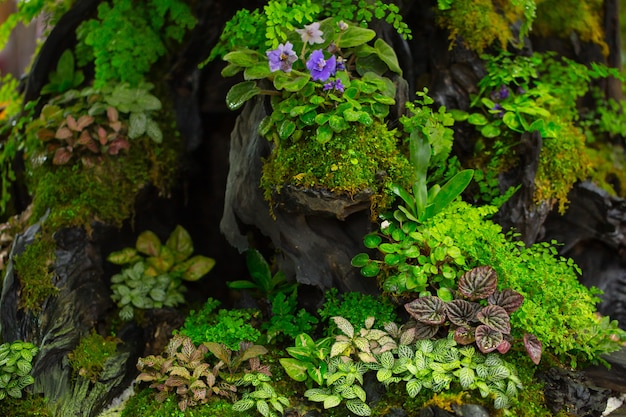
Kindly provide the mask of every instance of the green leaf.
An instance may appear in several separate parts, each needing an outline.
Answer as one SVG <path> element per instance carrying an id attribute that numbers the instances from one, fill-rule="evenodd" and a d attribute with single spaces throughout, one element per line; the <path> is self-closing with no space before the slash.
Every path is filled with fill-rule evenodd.
<path id="1" fill-rule="evenodd" d="M 341 402 L 341 397 L 340 397 L 336 395 L 329 395 L 324 399 L 323 403 L 324 409 L 332 408 L 338 406 Z"/>
<path id="2" fill-rule="evenodd" d="M 470 124 L 480 126 L 485 125 L 489 122 L 488 121 L 484 115 L 479 113 L 472 113 L 467 119 L 467 120 Z"/>
<path id="3" fill-rule="evenodd" d="M 194 249 L 192 240 L 187 230 L 180 225 L 177 225 L 168 238 L 166 242 L 166 246 L 170 248 L 173 252 L 175 256 L 175 260 L 178 262 L 183 261 L 193 254 Z"/>
<path id="4" fill-rule="evenodd" d="M 221 72 L 221 76 L 225 78 L 233 76 L 239 73 L 243 68 L 237 65 L 232 64 L 228 64 L 223 68 Z"/>
<path id="5" fill-rule="evenodd" d="M 156 143 L 160 144 L 163 140 L 163 134 L 161 129 L 158 123 L 149 117 L 146 122 L 146 129 L 145 133 Z"/>
<path id="6" fill-rule="evenodd" d="M 360 27 L 354 25 L 350 25 L 346 31 L 342 33 L 338 46 L 341 48 L 349 48 L 354 47 L 365 44 L 371 40 L 376 36 L 376 32 L 370 29 Z"/>
<path id="7" fill-rule="evenodd" d="M 352 266 L 360 268 L 366 266 L 370 261 L 368 254 L 364 253 L 360 253 L 358 254 L 352 258 L 351 263 Z"/>
<path id="8" fill-rule="evenodd" d="M 231 64 L 236 65 L 242 67 L 251 67 L 259 62 L 259 53 L 255 51 L 248 49 L 243 49 L 230 52 L 224 55 L 223 59 Z M 261 62 L 269 69 L 269 64 L 266 62 Z"/>
<path id="9" fill-rule="evenodd" d="M 255 249 L 249 249 L 246 253 L 246 262 L 248 270 L 252 277 L 255 283 L 257 283 L 258 287 L 268 293 L 271 289 L 271 283 L 272 277 L 269 265 L 261 253 Z"/>
<path id="10" fill-rule="evenodd" d="M 309 74 L 302 74 L 294 77 L 282 72 L 276 75 L 273 82 L 274 86 L 277 90 L 285 90 L 289 92 L 296 92 L 302 90 L 311 78 Z"/>
<path id="11" fill-rule="evenodd" d="M 161 244 L 160 240 L 156 234 L 150 230 L 146 230 L 139 235 L 136 242 L 136 249 L 140 252 L 147 255 L 152 256 L 158 256 L 161 250 Z"/>
<path id="12" fill-rule="evenodd" d="M 231 110 L 236 110 L 240 108 L 247 101 L 257 95 L 261 93 L 261 89 L 257 85 L 255 81 L 246 81 L 237 84 L 231 87 L 226 96 L 226 101 L 227 107 Z"/>
<path id="13" fill-rule="evenodd" d="M 202 255 L 196 255 L 186 261 L 182 264 L 182 268 L 184 268 L 184 271 L 182 275 L 182 278 L 187 281 L 197 281 L 208 273 L 215 265 L 216 261 L 212 258 L 207 257 Z"/>
<path id="14" fill-rule="evenodd" d="M 136 249 L 132 248 L 125 248 L 120 251 L 110 253 L 107 258 L 108 261 L 112 263 L 117 265 L 121 265 L 133 263 L 137 262 L 141 260 L 141 258 L 138 254 Z"/>
<path id="15" fill-rule="evenodd" d="M 356 415 L 361 416 L 370 416 L 372 411 L 368 405 L 359 399 L 352 399 L 347 401 L 346 402 L 346 408 Z"/>
<path id="16" fill-rule="evenodd" d="M 278 123 L 278 133 L 280 138 L 284 140 L 288 138 L 294 133 L 296 129 L 296 125 L 293 120 L 289 119 L 285 119 Z"/>
<path id="17" fill-rule="evenodd" d="M 289 376 L 296 381 L 301 382 L 305 381 L 307 378 L 307 366 L 300 361 L 296 359 L 290 358 L 280 358 L 279 361 Z"/>
<path id="18" fill-rule="evenodd" d="M 227 282 L 227 286 L 230 288 L 235 289 L 258 289 L 259 287 L 257 284 L 250 281 L 244 280 L 239 280 L 235 281 Z"/>
<path id="19" fill-rule="evenodd" d="M 142 135 L 146 132 L 148 118 L 145 112 L 131 112 L 129 119 L 128 137 L 131 139 L 135 139 Z"/>
<path id="20" fill-rule="evenodd" d="M 380 272 L 380 268 L 378 264 L 374 262 L 372 262 L 368 264 L 361 268 L 361 274 L 366 277 L 376 277 Z"/>
<path id="21" fill-rule="evenodd" d="M 419 217 L 421 222 L 433 216 L 441 211 L 445 207 L 459 196 L 471 182 L 473 175 L 473 170 L 467 169 L 469 170 L 464 170 L 458 173 L 445 184 L 430 203 L 423 217 Z"/>
<path id="22" fill-rule="evenodd" d="M 495 124 L 493 122 L 482 127 L 480 131 L 483 136 L 487 138 L 494 138 L 500 136 L 501 132 L 500 128 Z"/>
<path id="23" fill-rule="evenodd" d="M 406 383 L 406 389 L 408 394 L 411 398 L 415 398 L 420 391 L 422 387 L 422 383 L 418 380 L 413 378 Z"/>
<path id="24" fill-rule="evenodd" d="M 376 49 L 377 55 L 382 61 L 386 63 L 390 70 L 402 76 L 402 69 L 400 68 L 397 56 L 393 48 L 386 42 L 379 38 L 375 41 L 374 48 Z"/>
<path id="25" fill-rule="evenodd" d="M 316 130 L 316 138 L 317 142 L 321 144 L 326 143 L 332 138 L 333 134 L 333 130 L 330 126 L 326 125 L 320 125 Z"/>

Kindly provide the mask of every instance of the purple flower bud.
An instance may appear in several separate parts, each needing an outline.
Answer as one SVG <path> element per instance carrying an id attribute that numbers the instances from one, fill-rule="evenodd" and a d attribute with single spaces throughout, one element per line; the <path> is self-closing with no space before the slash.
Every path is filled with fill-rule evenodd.
<path id="1" fill-rule="evenodd" d="M 342 20 L 343 21 L 339 21 L 337 24 L 339 28 L 342 32 L 347 30 L 348 29 L 348 25 Z"/>
<path id="2" fill-rule="evenodd" d="M 345 64 L 345 60 L 343 57 L 339 56 L 338 58 L 337 56 L 336 70 L 338 71 L 342 71 L 346 70 Z"/>
<path id="3" fill-rule="evenodd" d="M 314 50 L 310 55 L 308 60 L 306 64 L 307 69 L 309 69 L 313 81 L 325 81 L 331 76 L 335 74 L 336 68 L 336 59 L 333 54 L 327 61 L 324 57 L 322 50 Z"/>
<path id="4" fill-rule="evenodd" d="M 500 100 L 503 100 L 508 98 L 509 96 L 509 89 L 504 85 L 503 84 L 500 88 L 498 95 Z"/>
<path id="5" fill-rule="evenodd" d="M 292 50 L 293 46 L 289 41 L 284 44 L 279 44 L 278 48 L 274 50 L 270 50 L 266 52 L 269 62 L 269 66 L 272 73 L 278 70 L 281 70 L 285 72 L 290 72 L 292 68 L 293 63 L 297 60 L 297 54 Z"/>

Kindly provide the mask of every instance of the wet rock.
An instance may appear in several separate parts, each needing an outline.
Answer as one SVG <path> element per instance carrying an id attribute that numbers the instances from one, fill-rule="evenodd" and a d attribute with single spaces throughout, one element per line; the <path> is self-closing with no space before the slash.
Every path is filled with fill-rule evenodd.
<path id="1" fill-rule="evenodd" d="M 463 404 L 459 406 L 453 404 L 452 408 L 455 412 L 456 416 L 461 417 L 490 417 L 488 411 L 483 407 L 479 405 L 473 404 Z"/>
<path id="2" fill-rule="evenodd" d="M 570 414 L 579 417 L 600 417 L 606 408 L 607 401 L 610 396 L 610 390 L 594 386 L 592 382 L 581 372 L 574 372 L 558 368 L 551 368 L 538 376 L 545 383 L 544 392 L 547 407 L 555 414 L 562 410 L 566 411 Z"/>
<path id="3" fill-rule="evenodd" d="M 454 417 L 454 415 L 448 412 L 447 411 L 435 406 L 430 406 L 423 408 L 420 412 L 419 417 Z"/>

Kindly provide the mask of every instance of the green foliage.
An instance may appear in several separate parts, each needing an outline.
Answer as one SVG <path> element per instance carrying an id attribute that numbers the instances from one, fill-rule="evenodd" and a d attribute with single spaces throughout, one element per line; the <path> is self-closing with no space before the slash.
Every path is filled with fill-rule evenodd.
<path id="1" fill-rule="evenodd" d="M 491 353 L 483 354 L 471 346 L 458 347 L 451 333 L 447 338 L 434 340 L 417 338 L 418 332 L 410 323 L 400 328 L 394 323 L 386 323 L 385 330 L 373 329 L 373 317 L 367 320 L 364 327 L 357 330 L 343 317 L 333 317 L 342 334 L 335 336 L 330 352 L 318 350 L 313 340 L 304 336 L 288 351 L 295 359 L 285 358 L 280 361 L 290 376 L 299 381 L 306 381 L 309 377 L 319 384 L 320 388 L 309 388 L 304 395 L 311 401 L 323 403 L 325 410 L 343 404 L 353 414 L 367 416 L 371 414 L 363 387 L 364 375 L 373 370 L 377 380 L 387 387 L 393 384 L 403 384 L 409 397 L 415 397 L 421 390 L 429 390 L 435 393 L 450 389 L 453 383 L 466 391 L 478 391 L 483 398 L 491 398 L 496 409 L 510 408 L 522 385 L 514 366 L 497 355 Z M 325 367 L 318 364 L 324 358 Z M 308 373 L 309 368 L 316 372 Z"/>
<path id="2" fill-rule="evenodd" d="M 49 83 L 43 86 L 39 94 L 60 94 L 72 89 L 76 88 L 82 84 L 84 80 L 84 75 L 82 71 L 75 69 L 75 65 L 74 56 L 71 50 L 67 49 L 61 55 L 57 64 L 56 71 L 49 72 Z"/>
<path id="3" fill-rule="evenodd" d="M 55 256 L 56 244 L 52 237 L 46 234 L 39 234 L 37 239 L 31 244 L 27 246 L 23 252 L 15 257 L 14 262 L 15 270 L 20 281 L 21 295 L 19 299 L 19 307 L 33 312 L 39 312 L 46 298 L 56 295 L 58 289 L 53 283 L 53 275 L 52 268 L 56 258 Z"/>
<path id="4" fill-rule="evenodd" d="M 280 363 L 290 377 L 296 381 L 301 382 L 306 382 L 309 389 L 311 385 L 310 381 L 314 382 L 319 386 L 323 385 L 328 367 L 326 360 L 330 354 L 330 346 L 333 340 L 329 337 L 313 340 L 310 335 L 304 333 L 295 337 L 295 346 L 285 348 L 291 358 L 281 358 Z"/>
<path id="5" fill-rule="evenodd" d="M 268 343 L 274 340 L 279 342 L 287 338 L 293 339 L 302 333 L 309 333 L 313 331 L 318 322 L 317 318 L 309 313 L 303 308 L 297 311 L 297 290 L 295 290 L 289 295 L 281 292 L 272 298 L 271 303 L 271 315 L 268 320 L 263 322 L 261 328 L 267 336 Z"/>
<path id="6" fill-rule="evenodd" d="M 243 289 L 254 290 L 258 297 L 272 300 L 277 295 L 282 293 L 285 294 L 293 292 L 298 284 L 286 282 L 286 278 L 283 272 L 279 270 L 273 275 L 270 266 L 261 253 L 255 249 L 249 249 L 246 253 L 246 264 L 252 280 L 239 280 L 226 283 L 228 287 L 234 289 Z"/>
<path id="7" fill-rule="evenodd" d="M 404 305 L 408 313 L 416 320 L 415 331 L 418 339 L 428 339 L 433 337 L 439 332 L 440 328 L 449 326 L 448 332 L 452 334 L 456 342 L 462 345 L 475 343 L 482 353 L 488 353 L 496 350 L 504 355 L 511 348 L 511 335 L 510 314 L 519 309 L 524 299 L 518 292 L 509 288 L 497 290 L 497 275 L 493 268 L 486 266 L 480 266 L 467 271 L 460 277 L 455 299 L 446 301 L 436 296 L 426 296 L 418 298 Z M 539 364 L 543 347 L 534 335 L 524 334 L 524 342 L 527 352 L 535 364 Z"/>
<path id="8" fill-rule="evenodd" d="M 35 19 L 39 17 L 43 19 L 45 27 L 43 37 L 47 35 L 48 29 L 54 27 L 60 18 L 72 7 L 74 0 L 31 0 L 27 1 L 22 1 L 14 2 L 18 9 L 6 17 L 6 20 L 0 24 L 0 51 L 6 48 L 9 39 L 12 32 L 20 23 L 27 27 Z"/>
<path id="9" fill-rule="evenodd" d="M 419 227 L 416 222 L 409 220 L 398 222 L 394 217 L 381 223 L 380 232 L 370 233 L 364 237 L 364 245 L 370 249 L 378 249 L 383 259 L 371 259 L 367 253 L 361 253 L 352 258 L 352 265 L 361 269 L 361 274 L 367 277 L 376 277 L 383 290 L 393 296 L 412 293 L 424 296 L 436 292 L 443 300 L 450 300 L 458 278 L 462 275 L 466 266 L 465 256 L 452 238 L 431 229 Z"/>
<path id="10" fill-rule="evenodd" d="M 386 299 L 381 297 L 357 292 L 348 292 L 340 294 L 336 288 L 330 288 L 325 293 L 324 305 L 317 311 L 320 317 L 325 326 L 325 335 L 330 336 L 336 333 L 337 328 L 331 318 L 335 316 L 340 316 L 348 320 L 354 327 L 359 328 L 363 327 L 365 322 L 368 317 L 375 317 L 381 328 L 384 323 L 397 321 L 397 316 L 395 312 L 395 306 Z"/>
<path id="11" fill-rule="evenodd" d="M 263 417 L 277 417 L 282 416 L 285 410 L 290 404 L 289 400 L 284 396 L 278 394 L 274 388 L 269 382 L 271 380 L 270 376 L 260 372 L 255 373 L 248 373 L 243 378 L 244 386 L 252 385 L 254 390 L 244 393 L 241 399 L 233 404 L 233 410 L 240 412 L 248 410 L 254 407 Z"/>
<path id="12" fill-rule="evenodd" d="M 609 54 L 609 48 L 606 42 L 604 28 L 604 13 L 603 2 L 596 0 L 567 0 L 561 1 L 551 0 L 537 1 L 537 18 L 533 27 L 533 32 L 542 37 L 553 37 L 568 38 L 575 33 L 581 42 L 591 42 L 597 44 L 605 56 Z"/>
<path id="13" fill-rule="evenodd" d="M 565 58 L 556 59 L 553 54 L 534 54 L 529 57 L 513 57 L 508 53 L 504 52 L 494 57 L 486 57 L 487 76 L 479 82 L 480 92 L 473 100 L 471 106 L 479 111 L 471 113 L 455 112 L 457 120 L 465 120 L 475 127 L 481 136 L 475 151 L 477 165 L 482 168 L 494 168 L 512 168 L 519 159 L 516 154 L 524 151 L 517 149 L 521 135 L 538 131 L 543 140 L 535 183 L 535 200 L 558 204 L 559 212 L 563 213 L 568 203 L 567 196 L 575 181 L 587 179 L 590 166 L 585 147 L 585 137 L 581 128 L 577 126 L 578 114 L 575 102 L 589 90 L 590 81 L 611 76 L 620 76 L 617 71 L 593 63 L 589 68 Z"/>
<path id="14" fill-rule="evenodd" d="M 411 39 L 411 32 L 399 13 L 399 9 L 397 5 L 378 0 L 372 2 L 361 0 L 344 0 L 340 1 L 312 0 L 303 1 L 287 0 L 270 0 L 264 8 L 262 12 L 257 9 L 253 10 L 241 9 L 226 23 L 217 45 L 212 49 L 208 59 L 202 65 L 212 61 L 217 57 L 224 57 L 228 52 L 244 48 L 259 50 L 266 47 L 275 48 L 278 44 L 288 39 L 288 32 L 293 31 L 296 27 L 329 17 L 334 17 L 338 20 L 359 22 L 359 26 L 366 26 L 375 17 L 390 24 L 406 39 Z"/>
<path id="15" fill-rule="evenodd" d="M 237 412 L 233 410 L 231 402 L 225 397 L 213 396 L 206 404 L 198 404 L 192 408 L 188 408 L 184 411 L 179 410 L 177 395 L 175 392 L 171 392 L 162 403 L 154 401 L 153 389 L 147 387 L 140 390 L 133 396 L 126 403 L 120 417 L 134 417 L 140 415 L 155 417 L 206 417 L 210 416 L 231 417 L 257 417 L 256 412 Z"/>
<path id="16" fill-rule="evenodd" d="M 34 378 L 30 375 L 33 357 L 38 353 L 39 349 L 31 343 L 18 340 L 11 343 L 6 343 L 0 344 L 0 402 L 8 397 L 18 398 L 22 398 L 22 391 L 28 386 L 34 383 Z"/>
<path id="17" fill-rule="evenodd" d="M 151 355 L 138 360 L 137 367 L 141 373 L 135 379 L 140 382 L 150 382 L 150 387 L 158 391 L 155 398 L 158 402 L 163 402 L 174 391 L 178 396 L 178 408 L 183 411 L 198 404 L 204 404 L 215 394 L 233 399 L 236 398 L 236 386 L 218 380 L 220 364 L 212 366 L 205 361 L 205 356 L 209 349 L 204 345 L 195 346 L 189 337 L 178 335 L 172 337 L 162 356 Z"/>
<path id="18" fill-rule="evenodd" d="M 526 248 L 523 243 L 505 235 L 500 226 L 485 218 L 496 211 L 492 206 L 474 207 L 462 202 L 454 202 L 441 213 L 424 224 L 420 232 L 447 236 L 459 249 L 465 260 L 465 270 L 482 265 L 489 265 L 497 272 L 499 289 L 510 288 L 520 293 L 524 298 L 524 303 L 510 318 L 512 337 L 521 340 L 524 333 L 533 333 L 542 344 L 544 353 L 549 352 L 558 358 L 575 366 L 579 361 L 596 363 L 602 361 L 601 356 L 619 349 L 619 342 L 612 339 L 622 340 L 626 335 L 617 327 L 617 323 L 606 318 L 598 319 L 596 307 L 598 290 L 585 288 L 578 280 L 579 269 L 572 260 L 559 257 L 554 242 L 538 243 Z"/>
<path id="19" fill-rule="evenodd" d="M 78 375 L 95 383 L 98 379 L 105 366 L 106 361 L 116 353 L 119 340 L 112 337 L 104 337 L 93 330 L 88 336 L 82 337 L 79 343 L 73 351 L 68 354 L 69 362 L 72 368 Z"/>
<path id="20" fill-rule="evenodd" d="M 261 334 L 252 324 L 253 321 L 259 314 L 257 310 L 247 309 L 221 309 L 216 313 L 212 312 L 220 303 L 210 298 L 205 304 L 202 310 L 196 311 L 191 311 L 182 328 L 178 330 L 179 334 L 190 337 L 194 343 L 199 344 L 206 342 L 216 342 L 224 344 L 228 349 L 235 350 L 239 347 L 242 342 L 255 342 L 260 338 Z"/>
<path id="21" fill-rule="evenodd" d="M 393 194 L 389 190 L 392 181 L 405 185 L 409 184 L 412 169 L 406 157 L 399 152 L 395 135 L 382 123 L 374 122 L 370 127 L 354 126 L 340 135 L 334 135 L 327 143 L 321 144 L 314 140 L 303 140 L 296 142 L 286 141 L 275 147 L 263 167 L 261 182 L 266 199 L 272 199 L 273 193 L 278 192 L 286 184 L 307 188 L 324 188 L 336 193 L 353 196 L 363 192 L 367 195 L 371 193 L 372 209 L 377 210 L 390 206 Z"/>
<path id="22" fill-rule="evenodd" d="M 156 61 L 173 47 L 172 42 L 180 43 L 186 31 L 195 26 L 196 20 L 187 4 L 180 0 L 152 1 L 138 3 L 130 0 L 116 0 L 111 3 L 105 2 L 98 5 L 98 18 L 84 21 L 77 29 L 78 44 L 76 50 L 81 67 L 92 60 L 95 66 L 94 86 L 98 89 L 110 81 L 117 82 L 128 82 L 133 88 L 141 81 Z"/>
<path id="23" fill-rule="evenodd" d="M 109 254 L 106 260 L 118 265 L 130 265 L 111 278 L 112 298 L 120 308 L 120 317 L 126 320 L 133 318 L 135 308 L 145 309 L 158 308 L 165 306 L 172 307 L 184 302 L 183 293 L 186 289 L 182 284 L 182 280 L 195 281 L 206 275 L 213 267 L 215 263 L 213 259 L 200 255 L 191 256 L 194 251 L 193 243 L 189 234 L 182 226 L 177 225 L 163 245 L 157 235 L 150 231 L 144 231 L 138 236 L 135 248 L 128 248 Z"/>
<path id="24" fill-rule="evenodd" d="M 27 393 L 22 398 L 6 397 L 4 400 L 0 401 L 0 415 L 15 417 L 53 417 L 52 413 L 47 406 L 47 400 L 40 396 L 30 395 Z"/>
<path id="25" fill-rule="evenodd" d="M 500 48 L 505 49 L 509 43 L 517 47 L 522 47 L 524 38 L 528 34 L 534 21 L 537 5 L 535 0 L 515 0 L 502 3 L 489 0 L 438 0 L 438 16 L 439 24 L 450 31 L 449 40 L 454 43 L 460 40 L 470 49 L 480 52 L 497 42 Z M 519 34 L 514 35 L 511 27 L 521 23 Z"/>

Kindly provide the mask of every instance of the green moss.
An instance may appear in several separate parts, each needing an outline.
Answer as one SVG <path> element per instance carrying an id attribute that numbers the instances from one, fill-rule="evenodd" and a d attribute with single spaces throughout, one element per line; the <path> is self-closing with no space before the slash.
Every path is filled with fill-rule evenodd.
<path id="1" fill-rule="evenodd" d="M 19 399 L 11 397 L 10 396 L 0 401 L 0 415 L 4 416 L 19 417 L 51 417 L 54 415 L 46 408 L 46 400 L 39 396 L 35 396 L 29 394 Z"/>
<path id="2" fill-rule="evenodd" d="M 502 49 L 506 48 L 508 43 L 517 41 L 510 28 L 517 20 L 524 19 L 524 6 L 512 4 L 518 2 L 504 2 L 488 0 L 455 0 L 450 9 L 440 12 L 438 23 L 450 31 L 449 39 L 454 43 L 459 36 L 467 47 L 480 53 L 496 41 Z"/>
<path id="3" fill-rule="evenodd" d="M 108 358 L 114 355 L 117 349 L 118 340 L 111 337 L 104 337 L 92 330 L 91 334 L 82 338 L 76 348 L 68 354 L 69 362 L 73 369 L 77 374 L 94 382 L 97 381 L 104 367 L 104 364 Z"/>
<path id="4" fill-rule="evenodd" d="M 606 143 L 595 143 L 592 148 L 587 148 L 587 154 L 593 168 L 590 173 L 590 179 L 601 188 L 612 195 L 626 198 L 626 172 L 623 168 L 626 163 L 623 146 Z"/>
<path id="5" fill-rule="evenodd" d="M 562 121 L 558 138 L 544 138 L 535 180 L 536 189 L 534 197 L 536 201 L 542 201 L 555 202 L 558 208 L 559 213 L 563 214 L 567 208 L 569 192 L 577 181 L 585 181 L 589 174 L 590 164 L 585 145 L 585 137 L 581 130 L 570 121 Z"/>
<path id="6" fill-rule="evenodd" d="M 410 181 L 413 170 L 405 156 L 398 150 L 395 131 L 389 131 L 385 125 L 375 121 L 371 126 L 365 127 L 360 125 L 351 127 L 340 133 L 336 133 L 330 141 L 322 145 L 313 138 L 306 138 L 295 142 L 285 141 L 275 148 L 263 168 L 261 183 L 267 199 L 271 199 L 274 190 L 279 191 L 284 184 L 292 184 L 299 187 L 312 188 L 324 188 L 336 193 L 351 196 L 367 189 L 373 190 L 372 207 L 386 208 L 393 200 L 393 196 L 386 186 L 392 181 L 405 185 Z"/>
<path id="7" fill-rule="evenodd" d="M 217 416 L 224 417 L 255 417 L 258 415 L 252 410 L 245 412 L 236 412 L 232 410 L 232 404 L 223 399 L 216 398 L 203 405 L 186 409 L 184 412 L 179 410 L 175 392 L 171 395 L 162 403 L 157 402 L 154 398 L 154 390 L 148 388 L 140 391 L 134 396 L 130 398 L 120 417 L 150 416 L 151 417 L 213 417 Z"/>
<path id="8" fill-rule="evenodd" d="M 96 220 L 120 227 L 122 222 L 132 216 L 136 194 L 146 185 L 153 184 L 163 190 L 167 190 L 175 176 L 178 152 L 176 144 L 155 145 L 149 138 L 143 137 L 132 142 L 128 155 L 114 156 L 104 156 L 101 163 L 92 167 L 86 167 L 79 163 L 71 165 L 50 166 L 46 164 L 35 167 L 31 172 L 30 185 L 33 195 L 33 221 L 37 220 L 49 209 L 51 210 L 47 222 L 50 228 L 55 230 L 61 227 L 74 226 L 82 226 L 89 230 L 92 222 Z"/>
<path id="9" fill-rule="evenodd" d="M 46 298 L 56 294 L 58 289 L 52 282 L 53 275 L 50 268 L 54 264 L 56 244 L 50 235 L 44 233 L 39 235 L 37 240 L 25 248 L 24 252 L 15 257 L 15 270 L 19 279 L 21 287 L 21 295 L 19 299 L 19 307 L 34 312 L 40 311 L 42 305 Z"/>
<path id="10" fill-rule="evenodd" d="M 568 38 L 573 32 L 577 33 L 581 41 L 586 42 L 592 42 L 598 44 L 601 48 L 605 56 L 609 54 L 608 46 L 604 40 L 603 17 L 603 12 L 604 2 L 601 0 L 544 0 L 537 3 L 537 15 L 532 32 L 542 37 L 555 36 L 564 38 Z"/>

